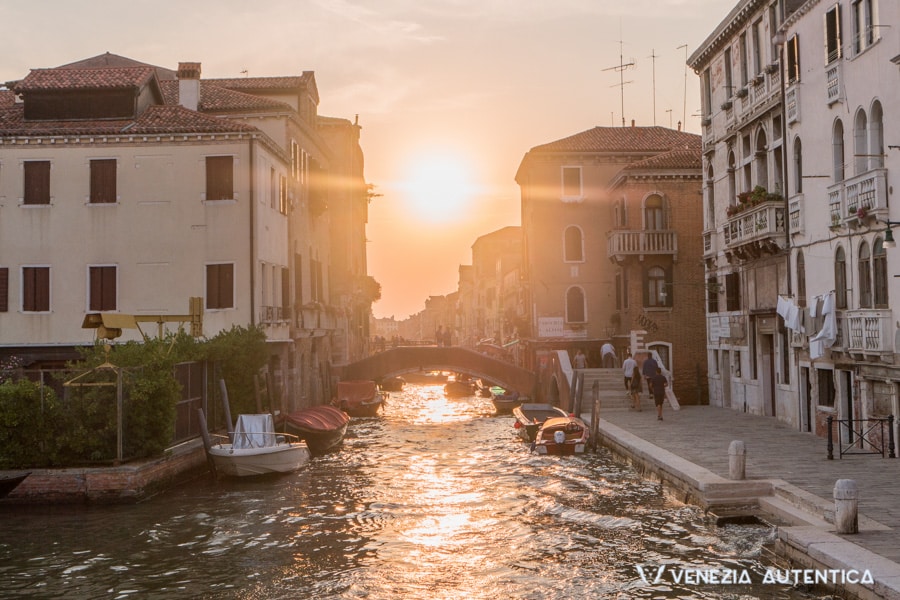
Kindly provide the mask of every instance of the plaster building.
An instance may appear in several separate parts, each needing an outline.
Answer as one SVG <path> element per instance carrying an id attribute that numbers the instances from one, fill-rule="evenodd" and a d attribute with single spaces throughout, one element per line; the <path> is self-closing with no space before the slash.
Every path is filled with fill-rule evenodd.
<path id="1" fill-rule="evenodd" d="M 890 147 L 899 108 L 895 92 L 900 74 L 900 6 L 879 0 L 805 1 L 746 1 L 740 2 L 689 60 L 701 76 L 704 105 L 704 162 L 706 204 L 705 255 L 710 288 L 724 289 L 724 303 L 711 295 L 708 305 L 711 396 L 723 405 L 777 417 L 802 430 L 826 435 L 826 418 L 861 419 L 897 415 L 900 374 L 895 353 L 896 319 L 889 301 L 900 293 L 896 279 L 890 276 L 892 233 L 887 224 L 900 216 L 891 205 L 890 171 L 900 166 Z M 756 202 L 751 191 L 758 185 L 774 194 Z"/>
<path id="2" fill-rule="evenodd" d="M 703 285 L 695 263 L 700 260 L 699 248 L 690 239 L 701 235 L 699 164 L 699 136 L 659 127 L 629 127 L 615 128 L 597 127 L 560 140 L 534 147 L 525 155 L 516 176 L 521 192 L 525 295 L 530 317 L 526 343 L 536 367 L 546 350 L 567 349 L 572 355 L 581 347 L 588 356 L 589 366 L 600 366 L 599 348 L 605 340 L 614 343 L 620 359 L 632 344 L 660 348 L 675 369 L 675 389 L 696 389 L 696 359 L 690 349 L 690 332 L 703 331 L 705 323 L 692 299 L 702 293 Z M 692 402 L 695 395 L 689 392 L 684 399 Z"/>
<path id="3" fill-rule="evenodd" d="M 332 339 L 341 328 L 337 313 L 330 305 L 330 245 L 327 164 L 344 160 L 318 132 L 318 96 L 312 71 L 297 77 L 202 80 L 200 63 L 181 63 L 176 72 L 109 53 L 60 67 L 35 70 L 0 91 L 0 310 L 3 352 L 37 365 L 72 358 L 74 347 L 92 343 L 96 331 L 81 328 L 86 315 L 183 315 L 192 297 L 202 298 L 203 332 L 207 337 L 237 325 L 262 325 L 272 348 L 271 372 L 275 377 L 284 407 L 319 402 L 328 388 L 327 367 L 332 360 Z M 126 329 L 120 339 L 141 339 L 138 331 Z"/>
<path id="4" fill-rule="evenodd" d="M 473 294 L 473 306 L 474 320 L 472 334 L 475 342 L 484 341 L 499 345 L 510 343 L 516 340 L 524 311 L 519 280 L 522 258 L 522 238 L 521 227 L 509 226 L 481 236 L 472 244 Z"/>

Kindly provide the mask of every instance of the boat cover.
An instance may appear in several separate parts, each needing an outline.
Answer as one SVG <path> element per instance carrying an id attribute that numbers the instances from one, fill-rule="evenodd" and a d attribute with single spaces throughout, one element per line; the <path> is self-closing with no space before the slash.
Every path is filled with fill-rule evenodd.
<path id="1" fill-rule="evenodd" d="M 286 421 L 295 427 L 308 431 L 330 431 L 338 429 L 349 422 L 349 416 L 342 411 L 332 406 L 322 405 L 298 410 L 285 416 Z"/>
<path id="2" fill-rule="evenodd" d="M 235 427 L 232 448 L 237 449 L 272 447 L 276 445 L 276 438 L 272 414 L 240 414 Z"/>
<path id="3" fill-rule="evenodd" d="M 377 391 L 375 382 L 370 380 L 352 380 L 350 381 L 339 381 L 337 385 L 337 392 L 338 400 L 351 406 L 374 401 Z"/>

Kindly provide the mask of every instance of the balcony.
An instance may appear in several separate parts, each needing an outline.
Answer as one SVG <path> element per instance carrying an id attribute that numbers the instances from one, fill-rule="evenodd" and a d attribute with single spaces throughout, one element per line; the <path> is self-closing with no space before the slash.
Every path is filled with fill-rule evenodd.
<path id="1" fill-rule="evenodd" d="M 805 232 L 804 203 L 804 199 L 803 194 L 797 194 L 789 199 L 789 214 L 790 230 L 791 234 L 801 234 Z"/>
<path id="2" fill-rule="evenodd" d="M 893 354 L 893 342 L 892 311 L 888 309 L 858 309 L 860 310 L 845 311 L 844 316 L 847 326 L 848 338 L 846 342 L 845 350 L 854 355 L 871 355 L 888 357 Z"/>
<path id="3" fill-rule="evenodd" d="M 780 253 L 785 244 L 785 209 L 783 200 L 766 200 L 729 217 L 723 229 L 726 252 L 730 262 L 736 259 L 744 260 Z"/>
<path id="4" fill-rule="evenodd" d="M 709 258 L 714 257 L 717 251 L 716 242 L 716 232 L 713 230 L 703 232 L 703 254 L 704 258 Z"/>
<path id="5" fill-rule="evenodd" d="M 872 170 L 845 180 L 828 188 L 829 208 L 832 225 L 847 225 L 853 227 L 865 224 L 870 217 L 883 220 L 888 219 L 886 170 L 882 168 Z"/>
<path id="6" fill-rule="evenodd" d="M 840 99 L 841 81 L 841 60 L 837 60 L 826 67 L 826 89 L 827 103 L 830 105 L 836 102 Z"/>
<path id="7" fill-rule="evenodd" d="M 620 263 L 630 256 L 635 256 L 642 260 L 645 255 L 677 255 L 677 236 L 675 231 L 671 230 L 616 230 L 608 232 L 608 247 L 607 256 Z"/>
<path id="8" fill-rule="evenodd" d="M 800 87 L 796 84 L 792 84 L 786 91 L 785 98 L 787 121 L 789 125 L 800 121 Z"/>

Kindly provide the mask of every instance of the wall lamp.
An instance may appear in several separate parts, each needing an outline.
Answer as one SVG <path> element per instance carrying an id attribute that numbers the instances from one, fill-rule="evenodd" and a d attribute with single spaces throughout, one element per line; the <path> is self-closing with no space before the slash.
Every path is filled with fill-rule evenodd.
<path id="1" fill-rule="evenodd" d="M 894 226 L 900 226 L 900 221 L 892 221 L 888 220 L 884 222 L 887 226 L 887 229 L 885 231 L 885 235 L 882 246 L 885 248 L 896 248 L 897 245 L 894 239 L 891 227 Z"/>

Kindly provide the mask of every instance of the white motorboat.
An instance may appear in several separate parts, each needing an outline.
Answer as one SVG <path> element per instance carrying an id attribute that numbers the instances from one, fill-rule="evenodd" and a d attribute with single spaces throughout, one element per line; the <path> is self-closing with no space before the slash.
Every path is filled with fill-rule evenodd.
<path id="1" fill-rule="evenodd" d="M 296 436 L 275 432 L 272 414 L 249 414 L 239 416 L 233 434 L 233 441 L 211 444 L 207 451 L 219 473 L 231 476 L 250 476 L 274 473 L 288 473 L 298 469 L 310 460 L 310 453 L 306 443 L 299 441 L 289 441 Z"/>

